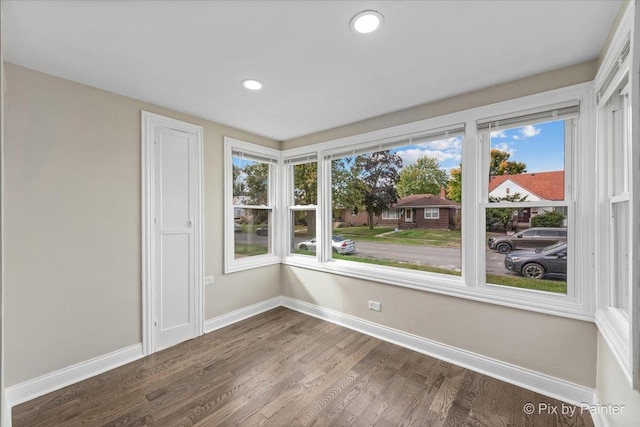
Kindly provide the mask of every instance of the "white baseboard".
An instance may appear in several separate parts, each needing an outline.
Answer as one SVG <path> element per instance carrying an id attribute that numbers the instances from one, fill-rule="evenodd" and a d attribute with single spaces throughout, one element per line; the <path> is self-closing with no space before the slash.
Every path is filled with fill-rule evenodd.
<path id="1" fill-rule="evenodd" d="M 143 357 L 142 344 L 136 344 L 59 370 L 9 387 L 5 389 L 5 412 L 10 412 L 4 417 L 4 427 L 9 427 L 11 419 L 11 408 L 17 405 L 83 380 L 139 359 Z M 9 422 L 7 425 L 7 417 Z"/>
<path id="2" fill-rule="evenodd" d="M 592 403 L 594 390 L 588 387 L 576 384 L 541 373 L 441 343 L 378 324 L 323 307 L 287 297 L 282 297 L 282 305 L 293 310 L 331 322 L 409 349 L 443 360 L 518 386 L 579 406 L 583 402 Z"/>
<path id="3" fill-rule="evenodd" d="M 207 320 L 204 325 L 204 332 L 208 333 L 222 328 L 264 312 L 281 306 L 281 297 L 279 296 L 245 307 L 241 308 L 232 312 Z"/>

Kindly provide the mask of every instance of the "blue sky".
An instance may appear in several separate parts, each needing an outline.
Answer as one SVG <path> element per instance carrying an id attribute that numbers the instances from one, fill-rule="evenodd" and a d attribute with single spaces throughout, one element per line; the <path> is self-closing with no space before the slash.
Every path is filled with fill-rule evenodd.
<path id="1" fill-rule="evenodd" d="M 510 161 L 519 161 L 527 164 L 527 173 L 538 172 L 564 170 L 564 134 L 565 120 L 555 121 L 492 132 L 491 147 L 511 153 Z"/>
<path id="2" fill-rule="evenodd" d="M 501 130 L 492 132 L 491 147 L 511 153 L 510 161 L 517 161 L 524 162 L 527 166 L 527 172 L 536 172 L 564 170 L 564 120 L 556 121 Z M 417 158 L 427 155 L 438 158 L 441 167 L 447 170 L 458 167 L 461 160 L 462 137 L 448 138 L 448 139 L 401 147 L 391 150 L 402 158 L 405 167 L 416 162 Z"/>

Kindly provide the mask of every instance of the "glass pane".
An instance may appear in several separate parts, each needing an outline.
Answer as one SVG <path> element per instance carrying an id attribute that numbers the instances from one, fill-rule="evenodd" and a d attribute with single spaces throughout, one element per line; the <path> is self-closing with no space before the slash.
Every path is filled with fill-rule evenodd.
<path id="1" fill-rule="evenodd" d="M 239 258 L 267 254 L 272 252 L 271 245 L 271 232 L 270 227 L 271 211 L 268 209 L 249 209 L 235 208 L 234 211 L 235 216 L 234 227 L 235 259 Z"/>
<path id="2" fill-rule="evenodd" d="M 307 255 L 314 255 L 317 246 L 316 239 L 316 210 L 311 210 L 309 211 L 292 211 L 291 236 L 292 247 L 290 249 L 292 253 Z"/>
<path id="3" fill-rule="evenodd" d="M 612 206 L 612 218 L 613 232 L 611 240 L 612 249 L 611 253 L 612 259 L 611 265 L 612 269 L 613 294 L 613 305 L 629 313 L 630 303 L 629 295 L 630 289 L 630 282 L 629 267 L 630 263 L 629 254 L 630 250 L 629 221 L 629 201 L 614 203 Z"/>
<path id="4" fill-rule="evenodd" d="M 611 152 L 611 169 L 613 173 L 612 189 L 614 195 L 620 194 L 628 191 L 628 187 L 630 126 L 628 106 L 628 99 L 626 95 L 622 96 L 617 96 L 613 95 L 608 105 L 611 110 L 611 130 L 610 134 L 611 142 L 609 145 Z"/>
<path id="5" fill-rule="evenodd" d="M 270 165 L 267 163 L 244 159 L 239 157 L 233 157 L 232 161 L 233 167 L 233 205 L 268 205 L 268 198 L 269 190 L 268 185 L 269 181 Z"/>
<path id="6" fill-rule="evenodd" d="M 462 137 L 409 145 L 387 150 L 332 160 L 333 258 L 363 263 L 454 275 L 461 275 L 461 151 Z"/>
<path id="7" fill-rule="evenodd" d="M 492 284 L 566 294 L 567 259 L 569 255 L 567 251 L 567 228 L 566 207 L 559 208 L 538 206 L 518 209 L 510 208 L 486 208 L 486 282 Z"/>
<path id="8" fill-rule="evenodd" d="M 560 201 L 565 200 L 564 190 L 565 186 L 564 168 L 565 140 L 568 132 L 567 128 L 572 124 L 570 119 L 492 131 L 490 135 L 489 194 L 489 202 L 517 201 Z"/>
<path id="9" fill-rule="evenodd" d="M 312 163 L 299 164 L 293 166 L 294 182 L 294 205 L 317 205 L 317 162 Z"/>

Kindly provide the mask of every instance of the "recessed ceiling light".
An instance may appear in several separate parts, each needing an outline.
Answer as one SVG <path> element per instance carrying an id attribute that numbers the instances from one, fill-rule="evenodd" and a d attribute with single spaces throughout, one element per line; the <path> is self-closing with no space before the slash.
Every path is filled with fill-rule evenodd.
<path id="1" fill-rule="evenodd" d="M 383 21 L 383 16 L 379 12 L 371 10 L 366 10 L 368 11 L 363 11 L 355 15 L 351 20 L 350 25 L 353 30 L 358 33 L 366 34 L 371 33 L 378 29 L 382 25 Z"/>
<path id="2" fill-rule="evenodd" d="M 242 85 L 247 89 L 255 91 L 259 90 L 262 88 L 262 84 L 260 81 L 252 79 L 247 79 L 242 81 Z"/>

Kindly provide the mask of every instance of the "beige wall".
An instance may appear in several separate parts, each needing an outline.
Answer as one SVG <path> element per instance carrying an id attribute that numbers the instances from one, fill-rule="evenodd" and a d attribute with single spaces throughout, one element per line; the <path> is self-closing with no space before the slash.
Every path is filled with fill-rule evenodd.
<path id="1" fill-rule="evenodd" d="M 206 319 L 280 295 L 280 265 L 223 276 L 223 135 L 278 148 L 278 143 L 240 131 L 111 93 L 16 66 L 7 63 L 7 115 L 5 173 L 6 310 L 5 314 L 6 386 L 11 385 L 141 342 L 140 110 L 145 110 L 204 126 L 204 159 L 205 275 L 214 275 L 214 284 L 205 288 Z"/>
<path id="2" fill-rule="evenodd" d="M 609 415 L 605 417 L 610 427 L 634 427 L 640 425 L 640 393 L 632 390 L 629 382 L 625 376 L 621 367 L 602 336 L 598 333 L 597 346 L 597 381 L 596 392 L 599 403 L 603 405 L 625 405 L 621 415 Z"/>
<path id="3" fill-rule="evenodd" d="M 381 116 L 290 140 L 283 142 L 282 149 L 288 149 L 359 134 L 371 131 L 439 116 L 468 109 L 547 91 L 593 80 L 596 72 L 596 61 L 594 60 L 551 71 L 457 96 L 395 112 Z"/>
<path id="4" fill-rule="evenodd" d="M 283 295 L 327 308 L 453 346 L 589 387 L 595 387 L 596 345 L 596 329 L 593 323 L 525 311 L 417 290 L 388 285 L 289 266 L 283 266 Z M 368 299 L 382 302 L 382 312 L 375 312 L 368 309 Z"/>

